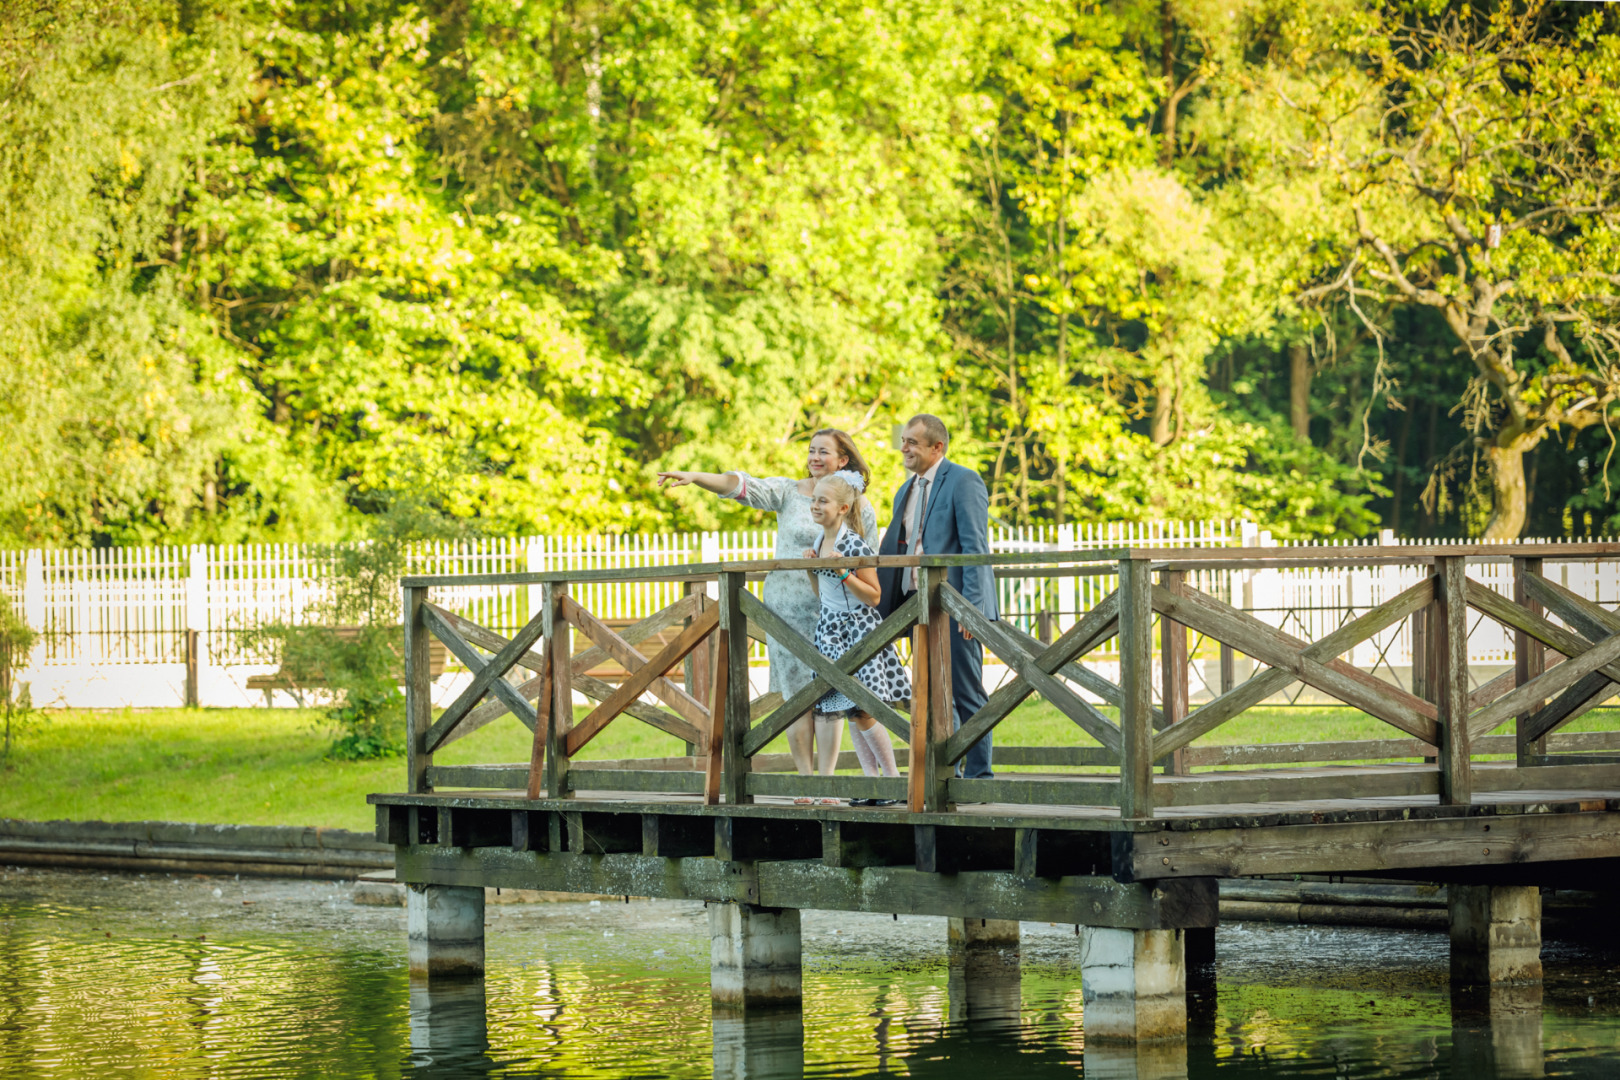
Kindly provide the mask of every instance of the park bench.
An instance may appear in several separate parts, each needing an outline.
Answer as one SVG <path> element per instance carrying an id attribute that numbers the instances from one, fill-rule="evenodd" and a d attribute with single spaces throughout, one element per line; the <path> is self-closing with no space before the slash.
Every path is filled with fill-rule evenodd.
<path id="1" fill-rule="evenodd" d="M 250 676 L 245 688 L 264 692 L 268 707 L 274 690 L 283 690 L 295 693 L 304 690 L 328 688 L 330 684 L 324 672 L 318 669 L 290 669 L 284 666 L 272 673 Z M 431 678 L 437 679 L 446 668 L 449 652 L 442 642 L 434 641 L 429 645 Z M 355 641 L 361 628 L 357 625 L 333 628 L 338 640 Z M 399 674 L 400 682 L 404 681 L 402 663 Z"/>

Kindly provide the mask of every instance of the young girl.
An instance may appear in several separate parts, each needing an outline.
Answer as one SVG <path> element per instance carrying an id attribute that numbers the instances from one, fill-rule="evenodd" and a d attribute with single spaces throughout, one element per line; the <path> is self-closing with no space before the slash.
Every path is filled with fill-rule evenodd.
<path id="1" fill-rule="evenodd" d="M 818 570 L 811 572 L 822 602 L 813 640 L 821 654 L 837 660 L 881 623 L 875 609 L 881 595 L 875 568 L 855 570 Z M 825 532 L 818 545 L 805 551 L 806 558 L 866 557 L 876 554 L 859 533 L 859 521 L 853 517 L 865 484 L 860 474 L 842 470 L 818 481 L 811 497 L 811 517 Z M 841 692 L 833 689 L 814 706 L 818 744 L 825 724 L 835 732 L 841 717 L 848 715 L 856 753 L 865 775 L 899 776 L 888 731 Z M 891 644 L 886 646 L 854 672 L 854 678 L 885 703 L 908 701 L 911 696 L 910 677 Z M 856 805 L 890 805 L 898 800 L 855 800 Z"/>

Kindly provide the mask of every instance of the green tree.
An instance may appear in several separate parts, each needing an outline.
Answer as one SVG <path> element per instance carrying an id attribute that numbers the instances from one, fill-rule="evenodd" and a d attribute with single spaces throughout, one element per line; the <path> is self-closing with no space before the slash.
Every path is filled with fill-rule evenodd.
<path id="1" fill-rule="evenodd" d="M 1381 21 L 1357 20 L 1342 78 L 1320 79 L 1310 96 L 1295 99 L 1308 124 L 1300 150 L 1345 192 L 1337 266 L 1315 293 L 1429 308 L 1439 315 L 1472 370 L 1459 401 L 1471 459 L 1489 480 L 1489 516 L 1482 535 L 1502 539 L 1520 536 L 1529 514 L 1524 456 L 1557 432 L 1610 426 L 1620 381 L 1615 364 L 1620 328 L 1615 316 L 1620 240 L 1612 220 L 1620 200 L 1620 180 L 1610 162 L 1620 119 L 1620 47 L 1610 13 L 1536 2 L 1430 12 L 1428 5 L 1402 6 Z"/>
<path id="2" fill-rule="evenodd" d="M 229 122 L 247 70 L 232 42 L 241 27 L 229 10 L 205 2 L 186 7 L 150 0 L 123 3 L 67 0 L 8 4 L 0 12 L 0 313 L 0 436 L 13 454 L 9 483 L 0 487 L 0 536 L 13 542 L 136 542 L 186 531 L 219 451 L 247 418 L 231 384 L 230 352 L 211 334 L 164 255 L 172 214 L 208 144 Z"/>

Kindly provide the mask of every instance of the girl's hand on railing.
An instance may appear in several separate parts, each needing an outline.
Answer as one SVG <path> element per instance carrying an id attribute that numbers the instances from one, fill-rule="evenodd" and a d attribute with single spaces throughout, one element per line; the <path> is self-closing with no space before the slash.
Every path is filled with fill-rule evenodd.
<path id="1" fill-rule="evenodd" d="M 809 559 L 817 558 L 821 557 L 819 552 L 816 548 L 812 547 L 804 550 L 801 557 Z"/>

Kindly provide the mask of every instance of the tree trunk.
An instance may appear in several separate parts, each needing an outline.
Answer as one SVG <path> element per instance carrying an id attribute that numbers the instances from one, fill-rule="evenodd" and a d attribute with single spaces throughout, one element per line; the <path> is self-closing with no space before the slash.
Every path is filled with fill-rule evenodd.
<path id="1" fill-rule="evenodd" d="M 1486 447 L 1486 458 L 1490 469 L 1493 492 L 1493 510 L 1483 536 L 1487 540 L 1514 540 L 1520 537 L 1526 522 L 1528 506 L 1527 489 L 1524 467 L 1524 455 L 1531 445 L 1530 440 L 1519 436 L 1506 447 L 1493 444 Z"/>
<path id="2" fill-rule="evenodd" d="M 1159 152 L 1159 164 L 1167 168 L 1175 161 L 1178 100 L 1176 96 L 1174 39 L 1176 30 L 1175 13 L 1173 0 L 1161 0 L 1160 9 L 1161 53 L 1161 75 L 1165 81 L 1165 103 L 1163 111 Z"/>
<path id="3" fill-rule="evenodd" d="M 1176 391 L 1174 384 L 1167 374 L 1162 376 L 1156 389 L 1154 406 L 1151 423 L 1151 439 L 1156 446 L 1168 446 L 1172 440 L 1172 424 Z"/>
<path id="4" fill-rule="evenodd" d="M 1293 431 L 1297 441 L 1309 443 L 1310 393 L 1312 373 L 1307 348 L 1302 342 L 1289 345 L 1290 379 L 1290 414 Z"/>

